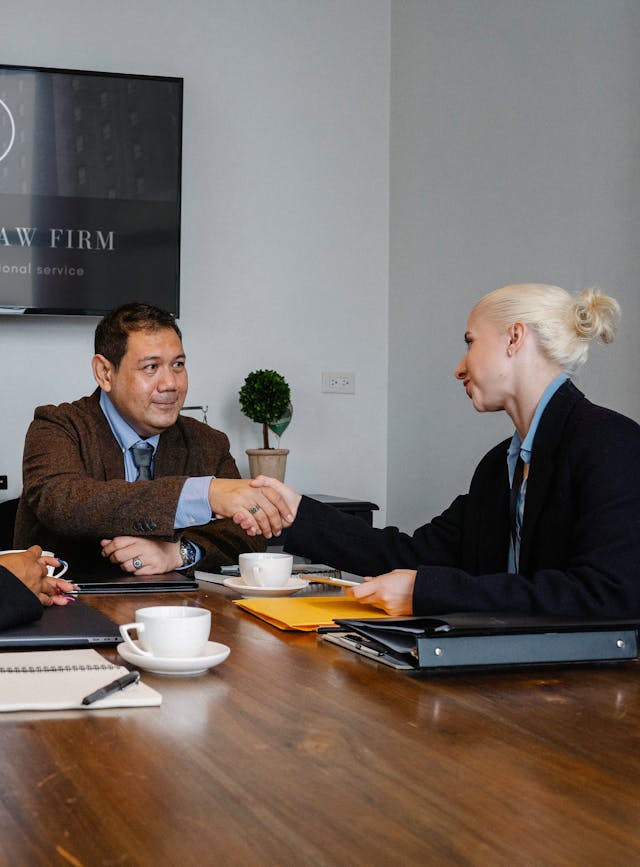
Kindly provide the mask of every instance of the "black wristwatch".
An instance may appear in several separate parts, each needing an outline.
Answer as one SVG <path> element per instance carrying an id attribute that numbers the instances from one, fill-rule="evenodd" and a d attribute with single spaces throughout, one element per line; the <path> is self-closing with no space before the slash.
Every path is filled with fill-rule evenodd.
<path id="1" fill-rule="evenodd" d="M 182 568 L 194 565 L 197 559 L 197 550 L 194 544 L 188 540 L 184 538 L 180 540 L 180 553 L 182 560 Z"/>

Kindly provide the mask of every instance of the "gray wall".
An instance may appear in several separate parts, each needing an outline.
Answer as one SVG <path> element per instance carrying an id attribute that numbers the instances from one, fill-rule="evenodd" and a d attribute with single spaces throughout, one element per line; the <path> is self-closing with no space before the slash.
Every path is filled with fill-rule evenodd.
<path id="1" fill-rule="evenodd" d="M 640 420 L 639 266 L 640 261 L 640 3 L 620 0 L 437 0 L 399 0 L 393 3 L 391 47 L 391 125 L 389 451 L 388 520 L 410 530 L 434 515 L 467 487 L 471 472 L 484 451 L 512 430 L 505 416 L 478 416 L 451 373 L 463 352 L 463 335 L 470 306 L 483 292 L 514 281 L 552 282 L 574 290 L 598 284 L 620 300 L 624 315 L 618 341 L 610 347 L 594 346 L 577 383 L 593 398 Z"/>

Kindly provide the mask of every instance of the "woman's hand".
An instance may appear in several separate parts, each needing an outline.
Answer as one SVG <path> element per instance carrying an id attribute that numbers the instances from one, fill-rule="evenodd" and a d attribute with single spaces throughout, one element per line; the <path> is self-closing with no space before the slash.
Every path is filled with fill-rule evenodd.
<path id="1" fill-rule="evenodd" d="M 55 557 L 42 557 L 42 550 L 40 546 L 35 545 L 26 550 L 0 556 L 0 564 L 14 575 L 37 596 L 42 605 L 47 606 L 52 604 L 65 605 L 70 600 L 65 594 L 71 593 L 77 590 L 76 585 L 64 580 L 47 576 L 47 565 L 57 567 L 61 565 Z"/>
<path id="2" fill-rule="evenodd" d="M 353 587 L 345 588 L 345 594 L 353 597 L 363 603 L 371 604 L 384 610 L 388 615 L 395 616 L 411 615 L 413 611 L 413 592 L 416 576 L 416 570 L 398 569 L 375 577 L 366 577 L 363 583 Z"/>
<path id="3" fill-rule="evenodd" d="M 279 536 L 283 528 L 290 526 L 296 516 L 281 488 L 281 483 L 267 477 L 261 476 L 256 479 L 212 479 L 209 490 L 209 500 L 213 513 L 218 517 L 232 517 L 235 523 L 240 525 L 250 536 L 262 534 L 268 539 L 274 535 Z"/>
<path id="4" fill-rule="evenodd" d="M 261 475 L 250 481 L 251 488 L 260 488 L 261 493 L 270 498 L 277 497 L 279 502 L 281 501 L 285 503 L 285 511 L 288 513 L 286 526 L 290 526 L 294 522 L 301 499 L 301 495 L 282 482 L 274 478 Z"/>

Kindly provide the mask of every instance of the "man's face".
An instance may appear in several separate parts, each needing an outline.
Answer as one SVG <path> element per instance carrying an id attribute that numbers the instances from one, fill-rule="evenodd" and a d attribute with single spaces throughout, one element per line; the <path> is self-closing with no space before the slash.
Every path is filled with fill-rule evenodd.
<path id="1" fill-rule="evenodd" d="M 166 328 L 155 331 L 135 331 L 129 334 L 126 352 L 118 369 L 101 356 L 97 356 L 99 367 L 102 363 L 103 377 L 96 375 L 100 385 L 108 394 L 116 409 L 129 425 L 142 437 L 148 437 L 160 433 L 174 424 L 185 401 L 188 385 L 188 379 L 182 342 L 172 329 Z"/>

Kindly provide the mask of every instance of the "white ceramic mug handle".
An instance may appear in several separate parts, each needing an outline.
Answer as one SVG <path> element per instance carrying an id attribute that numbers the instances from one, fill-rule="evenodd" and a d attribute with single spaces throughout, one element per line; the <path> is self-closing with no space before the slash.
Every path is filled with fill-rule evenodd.
<path id="1" fill-rule="evenodd" d="M 128 630 L 135 629 L 139 636 L 144 630 L 144 624 L 134 622 L 119 626 L 119 630 L 122 637 L 131 650 L 137 654 L 147 656 L 153 656 L 150 652 L 142 649 L 133 642 Z"/>
<path id="2" fill-rule="evenodd" d="M 59 578 L 63 576 L 68 570 L 68 562 L 59 558 L 54 558 L 57 559 L 60 565 L 60 571 L 55 572 L 49 577 Z"/>

